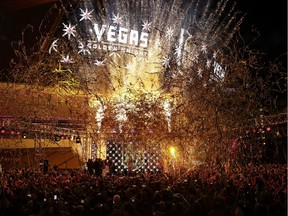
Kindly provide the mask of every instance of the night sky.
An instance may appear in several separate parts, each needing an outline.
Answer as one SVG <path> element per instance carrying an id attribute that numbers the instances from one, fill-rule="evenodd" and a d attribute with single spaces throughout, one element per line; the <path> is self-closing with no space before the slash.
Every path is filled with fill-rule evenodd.
<path id="1" fill-rule="evenodd" d="M 287 0 L 278 0 L 274 2 L 259 0 L 238 0 L 237 7 L 240 11 L 248 13 L 247 14 L 241 29 L 243 37 L 248 41 L 257 36 L 251 32 L 252 27 L 255 27 L 261 34 L 254 44 L 252 48 L 254 48 L 265 54 L 265 58 L 272 61 L 280 57 L 287 65 L 287 58 L 286 54 L 287 50 Z M 17 41 L 21 36 L 21 30 L 28 24 L 39 24 L 41 19 L 48 10 L 51 5 L 39 6 L 19 11 L 9 12 L 1 9 L 1 3 L 0 6 L 0 70 L 7 67 L 9 61 L 13 56 L 11 45 L 10 45 L 12 41 Z"/>
<path id="2" fill-rule="evenodd" d="M 239 0 L 238 6 L 242 11 L 247 13 L 246 18 L 242 26 L 243 36 L 248 39 L 250 39 L 256 34 L 252 34 L 251 30 L 253 26 L 260 32 L 260 37 L 256 40 L 254 45 L 256 49 L 266 54 L 266 60 L 273 60 L 277 58 L 280 58 L 287 62 L 287 0 L 268 1 L 258 0 Z"/>

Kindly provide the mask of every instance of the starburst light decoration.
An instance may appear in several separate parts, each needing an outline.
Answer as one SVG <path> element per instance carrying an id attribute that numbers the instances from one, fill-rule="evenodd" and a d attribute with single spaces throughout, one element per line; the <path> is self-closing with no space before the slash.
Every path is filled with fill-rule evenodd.
<path id="1" fill-rule="evenodd" d="M 73 36 L 75 37 L 76 29 L 75 31 L 75 26 L 71 26 L 71 23 L 70 23 L 67 25 L 64 23 L 63 22 L 64 28 L 63 30 L 64 32 L 62 36 L 66 36 L 67 34 L 69 41 L 72 35 Z"/>
<path id="2" fill-rule="evenodd" d="M 89 11 L 88 11 L 87 7 L 84 12 L 84 10 L 80 8 L 81 14 L 80 13 L 81 19 L 78 21 L 89 20 L 91 21 L 91 18 L 94 16 L 92 14 L 93 10 Z"/>

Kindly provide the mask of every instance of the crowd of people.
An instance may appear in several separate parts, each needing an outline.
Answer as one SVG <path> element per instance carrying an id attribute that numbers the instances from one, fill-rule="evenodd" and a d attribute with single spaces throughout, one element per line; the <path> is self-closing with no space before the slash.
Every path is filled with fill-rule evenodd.
<path id="1" fill-rule="evenodd" d="M 101 158 L 96 158 L 95 160 L 89 159 L 88 160 L 86 164 L 87 165 L 87 169 L 90 175 L 102 176 L 111 175 L 116 175 L 117 173 L 115 169 L 115 166 L 113 162 L 113 160 L 111 157 L 106 160 L 102 160 Z"/>
<path id="2" fill-rule="evenodd" d="M 204 164 L 195 166 L 177 175 L 170 175 L 166 173 L 142 173 L 127 175 L 117 175 L 108 173 L 104 176 L 91 172 L 87 169 L 68 170 L 52 169 L 45 173 L 29 169 L 17 169 L 3 170 L 1 174 L 1 186 L 0 215 L 37 216 L 55 215 L 64 216 L 88 216 L 92 215 L 125 216 L 195 216 L 217 216 L 283 216 L 287 214 L 287 165 L 271 164 L 262 165 L 248 164 L 242 167 L 238 166 L 222 169 L 217 166 L 209 166 Z"/>

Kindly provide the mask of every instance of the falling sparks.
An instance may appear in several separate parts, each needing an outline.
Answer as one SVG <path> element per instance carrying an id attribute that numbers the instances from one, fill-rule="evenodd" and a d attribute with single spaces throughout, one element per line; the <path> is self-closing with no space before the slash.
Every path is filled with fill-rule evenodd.
<path id="1" fill-rule="evenodd" d="M 116 113 L 116 119 L 119 123 L 119 129 L 120 133 L 122 133 L 122 129 L 123 125 L 128 119 L 127 113 L 125 107 L 124 107 L 120 105 L 119 105 L 115 107 Z"/>
<path id="2" fill-rule="evenodd" d="M 105 116 L 104 117 L 104 112 L 106 108 L 106 106 L 102 104 L 99 104 L 97 111 L 96 109 L 96 114 L 95 116 L 97 124 L 98 129 L 97 132 L 100 133 L 101 131 L 102 124 L 102 120 L 103 120 Z"/>
<path id="3" fill-rule="evenodd" d="M 54 51 L 61 56 L 61 62 L 68 64 L 76 62 L 81 62 L 99 67 L 95 72 L 95 76 L 103 76 L 99 73 L 106 73 L 112 88 L 108 90 L 112 97 L 120 95 L 129 88 L 146 92 L 158 91 L 159 95 L 168 93 L 161 92 L 161 86 L 170 81 L 180 79 L 192 84 L 197 79 L 193 79 L 193 73 L 197 76 L 202 77 L 204 73 L 210 76 L 207 80 L 212 79 L 223 80 L 225 76 L 224 68 L 217 61 L 221 62 L 220 50 L 226 47 L 234 32 L 232 28 L 237 29 L 236 14 L 231 12 L 222 24 L 220 18 L 226 6 L 226 0 L 223 4 L 219 4 L 216 12 L 211 11 L 211 15 L 207 16 L 211 5 L 209 0 L 203 8 L 198 7 L 198 1 L 192 1 L 186 9 L 181 8 L 180 1 L 173 1 L 173 10 L 165 0 L 155 1 L 142 0 L 138 8 L 126 7 L 137 1 L 116 0 L 109 3 L 103 2 L 105 9 L 97 14 L 91 6 L 91 0 L 83 0 L 74 17 L 70 17 L 69 24 L 64 24 L 62 39 L 53 41 L 49 49 L 49 55 Z M 127 111 L 135 101 L 125 102 L 121 100 L 114 104 L 117 119 L 120 131 L 125 122 L 129 121 Z M 164 101 L 161 103 L 165 116 L 169 131 L 171 131 L 171 117 L 173 109 L 172 104 L 168 101 Z M 62 50 L 67 46 L 61 44 L 64 40 L 75 44 L 76 50 Z M 99 118 L 103 113 L 103 107 L 96 111 Z M 195 14 L 195 16 L 187 17 L 189 13 Z M 63 53 L 70 54 L 62 57 Z M 223 43 L 219 43 L 218 36 Z M 185 70 L 193 67 L 193 70 Z M 69 55 L 74 56 L 72 60 Z"/>
<path id="4" fill-rule="evenodd" d="M 233 32 L 229 32 L 234 24 L 235 28 L 240 22 L 236 23 L 236 13 L 231 12 L 222 24 L 220 18 L 226 6 L 226 1 L 218 5 L 215 12 L 213 12 L 210 0 L 199 10 L 197 1 L 192 1 L 187 8 L 183 9 L 180 5 L 180 1 L 173 1 L 172 11 L 167 1 L 162 0 L 155 2 L 151 2 L 147 0 L 142 0 L 138 8 L 126 7 L 128 5 L 133 5 L 136 1 L 121 0 L 116 0 L 109 3 L 105 2 L 103 6 L 105 10 L 100 12 L 96 11 L 91 6 L 91 0 L 83 0 L 76 11 L 75 16 L 69 17 L 69 24 L 64 24 L 64 32 L 62 36 L 67 36 L 69 42 L 78 42 L 78 49 L 76 54 L 81 55 L 81 62 L 91 63 L 98 66 L 103 66 L 105 62 L 97 60 L 93 63 L 93 59 L 96 56 L 102 59 L 106 59 L 105 64 L 111 78 L 112 86 L 118 86 L 117 92 L 125 89 L 127 86 L 120 84 L 121 80 L 138 88 L 146 87 L 144 88 L 152 87 L 157 90 L 161 85 L 160 80 L 165 83 L 173 76 L 156 77 L 152 79 L 147 74 L 155 74 L 160 75 L 176 60 L 177 65 L 184 68 L 195 67 L 201 67 L 205 70 L 213 70 L 214 65 L 210 62 L 213 54 L 213 61 L 222 61 L 217 54 L 219 49 L 226 46 L 230 37 Z M 52 44 L 50 48 L 50 53 L 57 50 L 60 53 L 67 53 L 63 48 L 62 44 L 58 43 Z M 187 17 L 188 13 L 201 14 L 203 11 L 203 15 Z M 224 44 L 218 43 L 217 38 L 220 37 Z M 183 74 L 182 77 L 189 77 L 189 74 Z M 119 74 L 126 77 L 118 78 Z M 211 16 L 207 15 L 211 10 Z M 170 56 L 167 60 L 165 56 Z M 210 20 L 213 16 L 213 22 Z M 115 90 L 112 94 L 116 94 Z"/>
<path id="5" fill-rule="evenodd" d="M 173 108 L 171 102 L 169 100 L 165 100 L 164 102 L 163 100 L 163 105 L 164 113 L 166 120 L 168 128 L 168 132 L 171 132 L 171 117 Z"/>
<path id="6" fill-rule="evenodd" d="M 174 53 L 177 57 L 178 66 L 179 65 L 181 64 L 181 60 L 182 48 L 181 46 L 177 46 Z"/>
<path id="7" fill-rule="evenodd" d="M 155 42 L 155 46 L 157 50 L 161 50 L 161 41 L 158 37 Z"/>

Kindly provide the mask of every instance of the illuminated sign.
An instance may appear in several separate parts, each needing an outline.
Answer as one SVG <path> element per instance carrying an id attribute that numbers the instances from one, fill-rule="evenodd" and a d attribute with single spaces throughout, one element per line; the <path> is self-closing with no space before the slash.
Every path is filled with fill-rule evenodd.
<path id="1" fill-rule="evenodd" d="M 166 69 L 170 68 L 170 63 L 174 56 L 176 60 L 177 66 L 189 67 L 193 65 L 195 66 L 199 63 L 198 59 L 202 56 L 205 62 L 204 69 L 213 69 L 213 75 L 212 79 L 219 81 L 223 81 L 225 76 L 225 71 L 216 58 L 217 50 L 213 54 L 209 54 L 209 42 L 203 41 L 197 45 L 193 45 L 193 52 L 186 52 L 188 42 L 195 36 L 191 33 L 183 26 L 177 28 L 172 22 L 164 26 L 157 26 L 157 22 L 149 21 L 142 18 L 141 24 L 138 20 L 137 25 L 131 26 L 130 22 L 127 23 L 124 21 L 125 15 L 121 16 L 120 14 L 109 13 L 109 19 L 101 22 L 96 21 L 93 17 L 93 10 L 89 11 L 86 7 L 86 9 L 81 9 L 80 20 L 74 20 L 75 26 L 71 23 L 63 24 L 63 32 L 62 37 L 66 37 L 71 42 L 78 43 L 77 54 L 92 56 L 87 59 L 92 60 L 94 55 L 94 64 L 98 66 L 103 66 L 108 58 L 113 57 L 121 58 L 121 54 L 130 54 L 141 57 L 148 57 L 148 52 L 149 48 L 158 50 L 158 56 L 163 59 L 158 62 Z M 59 49 L 58 44 L 61 40 L 54 40 L 49 49 L 49 55 L 53 51 L 61 53 L 61 63 L 71 64 L 77 62 L 71 52 L 68 54 Z M 83 37 L 78 33 L 81 28 L 88 37 Z M 94 54 L 100 52 L 109 54 L 99 56 Z M 155 39 L 155 43 L 151 42 L 151 38 Z M 151 44 L 156 46 L 151 47 L 147 47 Z M 126 69 L 128 64 L 127 62 Z"/>
<path id="2" fill-rule="evenodd" d="M 145 32 L 141 32 L 140 35 L 137 30 L 132 30 L 134 29 L 129 30 L 128 28 L 121 27 L 120 26 L 118 32 L 116 26 L 109 26 L 108 30 L 106 25 L 102 25 L 100 30 L 98 24 L 94 24 L 94 31 L 97 37 L 98 42 L 101 42 L 103 38 L 104 33 L 106 32 L 106 39 L 108 42 L 115 43 L 117 42 L 122 44 L 142 47 L 143 48 L 147 48 L 148 44 L 148 40 L 149 34 Z"/>
<path id="3" fill-rule="evenodd" d="M 145 32 L 140 32 L 136 30 L 123 27 L 110 26 L 104 25 L 99 26 L 98 24 L 93 24 L 93 31 L 95 34 L 97 40 L 88 40 L 86 47 L 90 50 L 85 52 L 81 51 L 79 52 L 88 53 L 92 50 L 94 51 L 96 50 L 109 51 L 113 52 L 117 51 L 134 54 L 135 55 L 142 55 L 146 56 L 148 52 L 147 50 L 149 37 L 149 33 Z M 83 49 L 83 45 L 81 42 L 77 48 Z"/>

